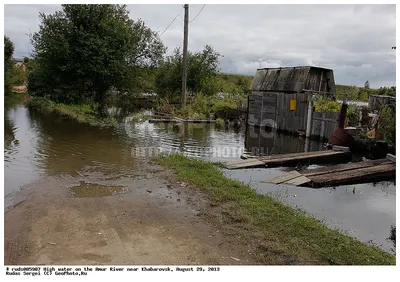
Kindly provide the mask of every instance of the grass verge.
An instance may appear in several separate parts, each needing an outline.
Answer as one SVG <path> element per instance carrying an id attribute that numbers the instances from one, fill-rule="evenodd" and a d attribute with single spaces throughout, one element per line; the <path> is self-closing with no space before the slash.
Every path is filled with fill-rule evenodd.
<path id="1" fill-rule="evenodd" d="M 81 123 L 85 123 L 94 126 L 107 127 L 114 126 L 118 123 L 115 118 L 107 116 L 105 117 L 101 117 L 97 114 L 92 105 L 87 104 L 75 105 L 68 105 L 60 103 L 56 103 L 48 99 L 40 97 L 34 97 L 26 103 L 27 107 L 34 110 L 45 113 L 55 113 L 59 115 L 71 118 Z"/>
<path id="2" fill-rule="evenodd" d="M 189 158 L 181 155 L 162 155 L 155 158 L 158 163 L 174 170 L 179 178 L 193 184 L 209 195 L 211 206 L 219 208 L 219 222 L 231 227 L 230 234 L 240 235 L 243 241 L 251 245 L 258 260 L 265 264 L 309 264 L 360 265 L 395 265 L 395 257 L 373 246 L 369 246 L 349 236 L 343 234 L 338 230 L 330 229 L 319 221 L 291 207 L 285 205 L 267 196 L 259 195 L 250 187 L 225 177 L 221 170 L 217 169 L 213 163 Z"/>

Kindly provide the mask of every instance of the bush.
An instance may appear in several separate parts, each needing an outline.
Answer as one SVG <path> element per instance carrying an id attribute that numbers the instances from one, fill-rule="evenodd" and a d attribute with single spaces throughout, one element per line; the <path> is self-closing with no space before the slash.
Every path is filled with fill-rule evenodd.
<path id="1" fill-rule="evenodd" d="M 380 107 L 378 126 L 379 130 L 385 137 L 385 139 L 388 143 L 395 144 L 396 130 L 396 121 L 395 110 L 395 106 L 391 105 L 384 105 Z"/>
<path id="2" fill-rule="evenodd" d="M 322 97 L 317 97 L 314 101 L 315 112 L 339 112 L 341 107 L 341 105 L 339 102 L 331 100 L 325 97 L 320 96 Z"/>
<path id="3" fill-rule="evenodd" d="M 211 117 L 210 108 L 211 103 L 210 103 L 208 98 L 202 95 L 198 95 L 192 102 L 181 109 L 180 109 L 179 113 L 179 117 L 190 119 L 207 119 Z"/>
<path id="4" fill-rule="evenodd" d="M 46 113 L 51 113 L 54 109 L 56 104 L 50 100 L 46 98 L 42 97 L 34 97 L 27 102 L 26 105 L 29 109 L 31 109 Z"/>
<path id="5" fill-rule="evenodd" d="M 347 109 L 346 118 L 347 116 L 347 122 L 349 126 L 357 126 L 359 122 L 359 119 L 360 117 L 358 108 L 354 105 L 349 105 Z"/>

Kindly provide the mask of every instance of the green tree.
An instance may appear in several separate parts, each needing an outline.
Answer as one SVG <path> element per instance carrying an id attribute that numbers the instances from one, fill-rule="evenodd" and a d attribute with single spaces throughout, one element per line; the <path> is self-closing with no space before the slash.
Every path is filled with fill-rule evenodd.
<path id="1" fill-rule="evenodd" d="M 39 17 L 41 22 L 39 31 L 30 36 L 34 49 L 33 54 L 35 63 L 29 74 L 29 89 L 33 95 L 46 96 L 54 100 L 66 103 L 75 103 L 85 100 L 94 100 L 98 105 L 99 112 L 104 113 L 107 99 L 111 89 L 115 89 L 119 93 L 124 93 L 130 89 L 134 80 L 135 69 L 139 67 L 157 65 L 165 52 L 165 48 L 157 34 L 149 29 L 141 20 L 136 21 L 131 20 L 126 5 L 94 5 L 62 5 L 62 10 L 50 15 L 40 13 Z"/>
<path id="2" fill-rule="evenodd" d="M 194 53 L 188 52 L 187 86 L 188 92 L 194 94 L 202 93 L 208 95 L 216 93 L 216 76 L 219 70 L 219 60 L 220 54 L 215 51 L 211 46 L 206 45 L 202 51 Z M 156 83 L 157 93 L 161 96 L 168 96 L 176 97 L 181 94 L 182 82 L 183 56 L 179 48 L 176 48 L 171 56 L 167 56 L 165 60 L 160 65 L 156 79 Z"/>
<path id="3" fill-rule="evenodd" d="M 366 89 L 370 89 L 370 85 L 368 79 L 364 84 L 364 88 Z"/>
<path id="4" fill-rule="evenodd" d="M 11 79 L 13 67 L 12 58 L 14 50 L 14 45 L 11 41 L 7 36 L 4 36 L 4 82 L 5 82 L 4 86 L 4 90 L 6 95 L 11 92 Z"/>

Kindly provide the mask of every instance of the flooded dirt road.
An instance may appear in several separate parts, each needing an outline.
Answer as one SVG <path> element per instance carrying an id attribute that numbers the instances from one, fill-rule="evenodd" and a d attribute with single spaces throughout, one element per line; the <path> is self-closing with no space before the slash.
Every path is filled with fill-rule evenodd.
<path id="1" fill-rule="evenodd" d="M 233 236 L 222 235 L 221 230 L 203 216 L 208 210 L 205 196 L 190 190 L 185 184 L 174 182 L 172 175 L 155 165 L 146 164 L 146 170 L 136 171 L 136 176 L 128 178 L 115 176 L 113 180 L 106 180 L 103 173 L 85 173 L 78 177 L 69 175 L 49 176 L 29 184 L 23 192 L 26 199 L 7 211 L 5 219 L 5 264 L 50 265 L 95 265 L 99 264 L 122 265 L 185 265 L 189 264 L 202 265 L 258 264 L 250 254 L 246 245 L 237 242 Z M 103 191 L 103 195 L 94 190 L 87 190 L 93 192 L 82 195 L 73 187 L 81 187 L 85 184 L 96 183 L 97 188 Z M 125 189 L 115 193 L 115 183 Z M 110 188 L 114 193 L 104 193 Z"/>
<path id="2" fill-rule="evenodd" d="M 305 143 L 304 139 L 277 134 L 271 135 L 224 128 L 219 129 L 212 125 L 193 125 L 184 127 L 177 125 L 153 124 L 125 119 L 114 129 L 103 129 L 80 124 L 68 119 L 62 119 L 30 112 L 22 104 L 5 109 L 5 147 L 4 152 L 5 178 L 6 236 L 9 250 L 6 254 L 7 261 L 14 262 L 25 257 L 43 263 L 81 263 L 92 264 L 147 263 L 151 260 L 155 263 L 166 263 L 170 258 L 160 256 L 152 246 L 158 246 L 173 254 L 176 264 L 209 264 L 250 263 L 251 259 L 246 256 L 246 246 L 237 245 L 238 254 L 227 254 L 225 242 L 230 240 L 219 236 L 212 224 L 196 217 L 196 213 L 201 213 L 202 207 L 197 205 L 197 200 L 188 205 L 184 194 L 178 195 L 169 188 L 177 186 L 182 194 L 186 190 L 175 182 L 168 182 L 162 172 L 152 172 L 146 168 L 151 155 L 160 151 L 179 152 L 195 157 L 217 161 L 225 161 L 239 158 L 240 154 L 265 153 L 285 153 L 323 149 L 323 144 L 319 142 Z M 307 188 L 278 186 L 259 182 L 285 172 L 285 168 L 257 169 L 226 172 L 228 176 L 249 184 L 260 193 L 267 194 L 289 205 L 300 208 L 331 226 L 336 227 L 366 243 L 374 243 L 390 253 L 393 246 L 387 239 L 391 225 L 395 223 L 395 183 L 383 183 L 356 185 L 355 194 L 352 187 L 324 188 L 317 190 Z M 74 197 L 71 187 L 87 183 L 125 187 L 111 196 L 88 198 Z M 133 251 L 137 257 L 116 256 L 114 243 Z M 64 249 L 66 245 L 74 247 L 63 255 L 56 251 Z M 33 219 L 24 223 L 15 224 L 17 218 Z M 35 243 L 27 246 L 18 244 L 18 240 Z M 228 258 L 241 255 L 242 259 L 238 262 Z M 145 242 L 150 233 L 155 238 Z M 189 245 L 198 246 L 195 250 L 189 250 Z M 73 252 L 79 253 L 80 257 L 72 256 Z M 154 185 L 154 189 L 149 189 L 147 185 Z"/>

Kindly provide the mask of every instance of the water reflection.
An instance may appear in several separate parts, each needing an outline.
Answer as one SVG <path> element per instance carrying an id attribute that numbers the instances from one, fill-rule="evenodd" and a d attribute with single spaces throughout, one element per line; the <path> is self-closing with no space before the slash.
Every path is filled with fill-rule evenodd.
<path id="1" fill-rule="evenodd" d="M 323 150 L 324 148 L 323 143 L 313 140 L 307 140 L 303 138 L 296 136 L 277 134 L 272 131 L 258 127 L 247 127 L 246 134 L 245 145 L 247 153 L 254 155 L 262 155 L 279 154 Z"/>
<path id="2" fill-rule="evenodd" d="M 15 133 L 16 129 L 14 125 L 8 117 L 9 116 L 5 115 L 4 120 L 4 135 L 5 133 L 4 140 L 5 152 L 7 152 L 10 148 L 13 142 L 14 140 L 15 142 Z"/>
<path id="3" fill-rule="evenodd" d="M 131 157 L 129 145 L 126 139 L 118 137 L 114 129 L 88 126 L 68 119 L 55 118 L 54 116 L 47 117 L 37 113 L 31 112 L 30 117 L 34 126 L 38 132 L 38 142 L 35 155 L 37 163 L 38 169 L 50 175 L 66 173 L 75 175 L 77 171 L 90 167 L 95 170 L 106 172 L 131 169 L 135 169 L 135 159 Z"/>

